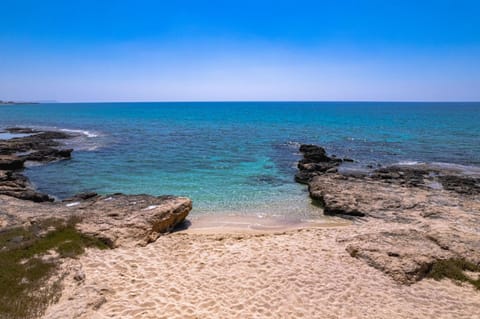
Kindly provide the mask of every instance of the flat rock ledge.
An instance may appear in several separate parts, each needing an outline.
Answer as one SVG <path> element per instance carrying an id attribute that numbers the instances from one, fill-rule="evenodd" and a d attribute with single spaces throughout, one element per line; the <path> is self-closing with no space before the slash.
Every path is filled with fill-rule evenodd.
<path id="1" fill-rule="evenodd" d="M 21 199 L 30 200 L 37 202 L 51 201 L 55 200 L 46 194 L 36 191 L 25 176 L 21 173 L 24 168 L 27 161 L 31 162 L 44 163 L 67 159 L 71 158 L 72 149 L 63 149 L 61 141 L 77 136 L 76 134 L 54 131 L 43 131 L 26 128 L 15 127 L 6 129 L 3 131 L 14 134 L 27 134 L 23 136 L 5 140 L 0 140 L 0 194 L 11 196 Z"/>
<path id="2" fill-rule="evenodd" d="M 480 176 L 472 174 L 466 175 L 458 169 L 446 168 L 425 164 L 404 166 L 399 165 L 380 168 L 363 174 L 354 174 L 342 173 L 340 161 L 326 155 L 326 151 L 321 147 L 312 145 L 302 146 L 300 149 L 306 156 L 298 165 L 301 182 L 308 184 L 309 194 L 313 201 L 322 206 L 326 215 L 334 215 L 350 219 L 359 226 L 357 231 L 338 238 L 352 257 L 362 259 L 369 265 L 387 274 L 400 283 L 410 284 L 422 279 L 437 261 L 452 259 L 461 259 L 480 265 Z M 315 158 L 310 157 L 312 153 L 322 155 Z"/>
<path id="3" fill-rule="evenodd" d="M 105 195 L 92 194 L 87 198 L 75 197 L 66 201 L 37 203 L 18 199 L 8 196 L 0 195 L 0 224 L 2 228 L 7 227 L 26 226 L 33 225 L 43 219 L 55 218 L 66 220 L 72 218 L 79 220 L 75 227 L 83 233 L 98 238 L 112 248 L 120 247 L 143 246 L 156 240 L 161 234 L 170 232 L 178 225 L 182 223 L 192 208 L 192 202 L 189 198 L 170 196 L 130 195 L 119 194 Z"/>
<path id="4" fill-rule="evenodd" d="M 112 248 L 123 246 L 143 246 L 156 240 L 161 234 L 172 231 L 175 227 L 183 222 L 192 208 L 192 201 L 186 197 L 114 194 L 105 196 L 94 193 L 83 193 L 61 202 L 55 200 L 48 195 L 36 191 L 29 181 L 22 173 L 26 161 L 45 163 L 60 160 L 65 160 L 71 157 L 72 149 L 63 149 L 61 141 L 78 136 L 74 134 L 54 131 L 41 131 L 28 128 L 7 128 L 6 132 L 26 134 L 26 136 L 4 140 L 0 140 L 0 231 L 8 227 L 28 226 L 33 225 L 44 219 L 54 218 L 67 220 L 73 218 L 78 221 L 76 225 L 77 229 L 83 233 L 98 238 Z"/>

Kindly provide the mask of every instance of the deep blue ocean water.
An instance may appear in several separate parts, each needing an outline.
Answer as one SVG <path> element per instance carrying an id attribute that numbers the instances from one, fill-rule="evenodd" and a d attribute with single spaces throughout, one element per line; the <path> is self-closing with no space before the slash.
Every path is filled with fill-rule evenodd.
<path id="1" fill-rule="evenodd" d="M 28 168 L 27 174 L 40 190 L 61 198 L 83 191 L 137 193 L 186 195 L 194 200 L 194 214 L 210 213 L 225 213 L 312 216 L 318 213 L 318 208 L 310 205 L 305 187 L 294 182 L 299 143 L 314 143 L 324 146 L 330 154 L 356 159 L 358 167 L 410 161 L 451 163 L 472 166 L 480 166 L 480 103 L 390 103 L 384 102 L 334 103 L 330 102 L 288 103 L 271 102 L 267 103 L 97 103 L 20 105 L 0 106 L 0 129 L 10 126 L 22 126 L 77 130 L 85 133 L 81 137 L 69 143 L 76 149 L 71 160 Z"/>

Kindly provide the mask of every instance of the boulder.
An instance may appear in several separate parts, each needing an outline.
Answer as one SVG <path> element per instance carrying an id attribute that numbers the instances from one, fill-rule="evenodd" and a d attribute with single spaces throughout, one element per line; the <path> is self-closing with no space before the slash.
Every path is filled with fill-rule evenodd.
<path id="1" fill-rule="evenodd" d="M 132 195 L 115 194 L 108 196 L 95 196 L 83 201 L 63 204 L 66 210 L 78 214 L 83 219 L 76 227 L 82 232 L 100 239 L 112 247 L 138 245 L 143 246 L 156 240 L 161 234 L 170 232 L 178 225 L 183 222 L 192 208 L 192 203 L 190 199 L 183 197 L 168 196 Z"/>

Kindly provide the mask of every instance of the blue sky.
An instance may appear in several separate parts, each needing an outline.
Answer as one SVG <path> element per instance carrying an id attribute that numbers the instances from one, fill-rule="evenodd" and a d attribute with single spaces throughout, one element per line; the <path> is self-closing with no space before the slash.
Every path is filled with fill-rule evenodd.
<path id="1" fill-rule="evenodd" d="M 0 0 L 0 99 L 80 101 L 272 100 L 409 100 L 480 101 L 480 1 L 408 1 L 259 1 L 112 1 L 40 1 Z"/>

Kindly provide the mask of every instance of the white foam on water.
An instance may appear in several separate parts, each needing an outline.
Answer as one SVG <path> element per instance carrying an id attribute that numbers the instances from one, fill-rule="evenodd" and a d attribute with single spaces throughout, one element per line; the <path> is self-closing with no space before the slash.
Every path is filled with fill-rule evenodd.
<path id="1" fill-rule="evenodd" d="M 399 162 L 393 165 L 413 166 L 416 165 L 424 164 L 424 163 L 416 161 L 401 161 Z"/>
<path id="2" fill-rule="evenodd" d="M 421 166 L 428 167 L 434 169 L 438 169 L 446 171 L 450 171 L 451 173 L 465 175 L 475 177 L 480 177 L 480 166 L 473 166 L 457 164 L 453 163 L 437 162 L 429 162 L 407 161 L 402 161 L 393 165 L 402 166 Z"/>
<path id="3" fill-rule="evenodd" d="M 461 174 L 470 176 L 475 177 L 480 177 L 480 167 L 478 166 L 470 166 L 458 164 L 451 163 L 433 162 L 429 164 L 432 167 L 436 167 L 442 169 L 448 169 Z"/>
<path id="4" fill-rule="evenodd" d="M 90 131 L 86 130 L 70 129 L 60 129 L 60 131 L 67 132 L 75 133 L 79 133 L 84 135 L 90 138 L 98 137 L 99 135 Z"/>

